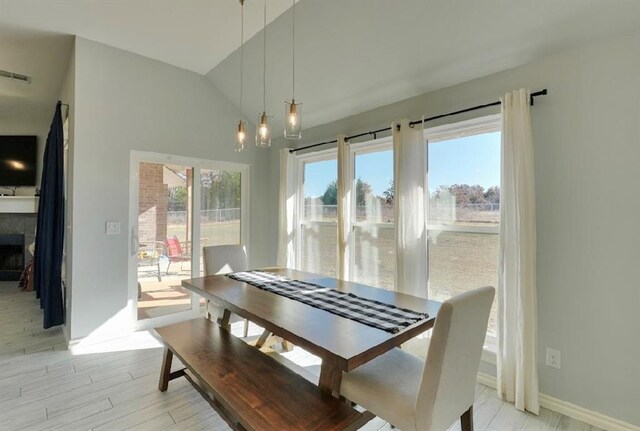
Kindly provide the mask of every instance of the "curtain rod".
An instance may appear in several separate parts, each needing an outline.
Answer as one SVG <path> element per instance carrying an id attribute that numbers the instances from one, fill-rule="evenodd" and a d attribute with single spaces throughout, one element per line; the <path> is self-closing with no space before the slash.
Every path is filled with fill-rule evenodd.
<path id="1" fill-rule="evenodd" d="M 412 121 L 408 124 L 412 127 L 418 124 L 456 115 L 490 107 L 501 105 L 501 101 L 497 101 L 468 108 L 456 111 L 438 115 L 420 120 Z M 345 137 L 346 141 L 364 136 L 371 135 L 375 138 L 378 133 L 386 132 L 392 130 L 391 126 L 380 129 L 361 133 Z M 332 140 L 319 143 L 291 149 L 290 148 L 289 153 L 293 153 L 299 151 L 317 147 L 320 146 L 337 143 L 337 139 Z M 545 89 L 530 94 L 530 103 L 533 107 L 535 97 L 547 95 L 549 90 Z"/>

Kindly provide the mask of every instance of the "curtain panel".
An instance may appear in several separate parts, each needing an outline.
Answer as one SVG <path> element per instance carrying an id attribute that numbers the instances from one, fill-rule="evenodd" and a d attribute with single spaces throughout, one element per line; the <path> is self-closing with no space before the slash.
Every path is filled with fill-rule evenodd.
<path id="1" fill-rule="evenodd" d="M 292 268 L 296 268 L 295 255 L 295 226 L 296 196 L 295 156 L 289 152 L 289 148 L 281 148 L 280 153 L 279 206 L 279 234 L 277 264 L 282 267 Z"/>
<path id="2" fill-rule="evenodd" d="M 34 259 L 34 285 L 44 313 L 43 328 L 48 328 L 64 324 L 64 308 L 61 276 L 64 234 L 64 202 L 63 123 L 61 109 L 61 102 L 58 101 L 45 146 L 38 212 Z"/>
<path id="3" fill-rule="evenodd" d="M 337 278 L 348 281 L 350 276 L 349 271 L 350 263 L 349 248 L 351 232 L 351 189 L 350 185 L 352 176 L 350 161 L 350 150 L 343 134 L 338 137 L 337 155 L 338 175 L 338 211 L 337 218 L 338 230 L 337 234 L 338 260 Z"/>
<path id="4" fill-rule="evenodd" d="M 515 403 L 516 408 L 538 414 L 539 410 L 538 378 L 536 356 L 537 347 L 536 290 L 536 232 L 533 145 L 530 117 L 530 92 L 522 89 L 507 94 L 501 99 L 502 107 L 501 209 L 498 287 L 498 331 L 497 380 L 498 392 L 502 399 Z"/>
<path id="5" fill-rule="evenodd" d="M 396 269 L 395 286 L 397 291 L 427 299 L 428 268 L 427 263 L 426 191 L 427 173 L 427 156 L 422 127 L 409 127 L 409 120 L 405 119 L 398 123 L 393 123 L 394 191 L 394 207 L 396 250 Z"/>

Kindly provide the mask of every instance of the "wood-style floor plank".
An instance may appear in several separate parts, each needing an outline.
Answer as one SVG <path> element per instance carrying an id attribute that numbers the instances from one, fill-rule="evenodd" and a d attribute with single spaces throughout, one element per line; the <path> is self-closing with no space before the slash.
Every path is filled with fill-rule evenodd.
<path id="1" fill-rule="evenodd" d="M 202 430 L 227 431 L 229 426 L 184 379 L 172 381 L 166 394 L 157 390 L 158 375 L 162 358 L 162 348 L 152 336 L 144 333 L 136 335 L 147 338 L 144 347 L 131 336 L 94 345 L 75 352 L 68 351 L 61 328 L 42 330 L 42 312 L 33 292 L 19 292 L 14 283 L 0 282 L 0 394 L 0 429 L 33 431 L 46 430 L 143 430 L 189 431 Z M 500 430 L 537 431 L 602 431 L 588 425 L 544 409 L 539 416 L 522 413 L 500 400 L 492 389 L 477 384 L 474 417 L 476 431 Z M 272 356 L 313 382 L 317 382 L 320 360 L 297 347 L 291 352 L 269 352 Z M 390 425 L 380 418 L 375 418 L 360 429 L 364 431 L 392 431 Z M 239 336 L 243 330 L 243 323 L 239 322 L 231 329 Z M 261 329 L 251 324 L 250 333 L 254 338 L 261 333 Z M 458 421 L 449 428 L 454 431 L 461 429 Z M 182 365 L 176 360 L 172 368 L 177 370 Z"/>

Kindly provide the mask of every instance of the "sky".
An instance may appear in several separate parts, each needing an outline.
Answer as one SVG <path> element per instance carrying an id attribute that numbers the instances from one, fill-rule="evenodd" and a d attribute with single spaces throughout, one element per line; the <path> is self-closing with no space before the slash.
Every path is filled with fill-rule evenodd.
<path id="1" fill-rule="evenodd" d="M 433 191 L 441 185 L 463 184 L 480 185 L 486 189 L 500 184 L 500 132 L 496 132 L 437 142 L 429 143 L 429 190 Z M 380 195 L 388 188 L 393 177 L 393 159 L 392 150 L 356 155 L 355 170 L 355 176 L 370 184 L 375 195 Z M 305 168 L 305 197 L 320 197 L 324 192 L 328 184 L 337 179 L 337 164 L 336 160 L 308 163 Z"/>

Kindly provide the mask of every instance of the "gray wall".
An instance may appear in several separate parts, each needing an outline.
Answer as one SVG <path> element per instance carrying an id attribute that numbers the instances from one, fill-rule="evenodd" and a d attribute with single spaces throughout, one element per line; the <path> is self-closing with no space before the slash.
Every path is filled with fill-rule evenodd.
<path id="1" fill-rule="evenodd" d="M 63 264 L 63 281 L 65 285 L 65 322 L 64 329 L 67 339 L 71 338 L 70 332 L 72 294 L 72 287 L 73 281 L 71 276 L 72 272 L 73 220 L 73 195 L 71 187 L 73 183 L 73 170 L 75 111 L 75 43 L 74 43 L 65 75 L 64 76 L 60 92 L 60 99 L 63 104 L 69 105 L 68 110 L 63 106 L 62 108 L 63 122 L 68 115 L 68 125 L 66 137 L 66 148 L 67 162 L 65 166 L 66 179 L 65 212 L 65 230 Z"/>
<path id="2" fill-rule="evenodd" d="M 538 98 L 532 110 L 536 184 L 538 249 L 537 287 L 538 291 L 538 358 L 541 392 L 640 426 L 640 311 L 640 285 L 636 268 L 640 259 L 640 201 L 637 197 L 640 184 L 640 36 L 635 34 L 577 48 L 537 62 L 413 98 L 305 131 L 302 145 L 330 139 L 339 133 L 347 134 L 375 129 L 405 117 L 416 119 L 493 101 L 509 90 L 525 87 L 533 89 L 549 88 L 549 96 Z M 556 370 L 545 365 L 545 347 L 561 350 L 562 370 Z M 274 152 L 271 159 L 271 202 L 277 200 L 278 160 Z M 272 217 L 269 241 L 276 241 L 277 217 Z M 276 206 L 270 205 L 270 212 L 275 213 Z M 475 115 L 497 112 L 489 110 Z M 314 107 L 306 104 L 307 112 Z"/>
<path id="3" fill-rule="evenodd" d="M 247 241 L 252 265 L 261 266 L 270 261 L 277 248 L 265 240 L 267 226 L 263 209 L 269 194 L 268 167 L 264 154 L 254 147 L 241 154 L 233 152 L 234 132 L 238 114 L 204 76 L 82 38 L 77 38 L 75 49 L 75 86 L 73 154 L 72 229 L 72 291 L 70 337 L 74 339 L 94 333 L 108 332 L 132 325 L 128 299 L 129 167 L 131 150 L 148 151 L 199 158 L 247 163 L 251 165 L 251 236 Z M 107 237 L 104 232 L 106 220 L 120 221 L 122 234 Z"/>

